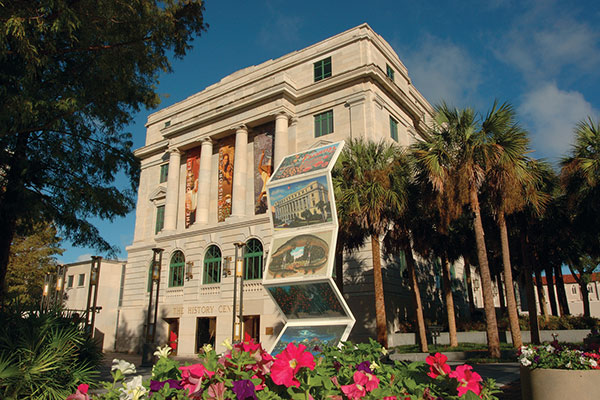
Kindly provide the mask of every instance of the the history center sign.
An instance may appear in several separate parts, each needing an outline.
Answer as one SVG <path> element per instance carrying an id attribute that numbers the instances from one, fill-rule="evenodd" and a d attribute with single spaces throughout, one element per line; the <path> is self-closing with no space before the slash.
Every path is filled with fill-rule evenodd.
<path id="1" fill-rule="evenodd" d="M 331 171 L 344 145 L 342 141 L 284 157 L 266 185 L 269 211 L 273 234 L 262 283 L 287 321 L 270 352 L 276 354 L 285 349 L 288 343 L 305 344 L 309 351 L 324 345 L 337 345 L 348 337 L 355 320 L 333 279 L 335 252 L 338 230 L 338 223 L 331 175 Z"/>

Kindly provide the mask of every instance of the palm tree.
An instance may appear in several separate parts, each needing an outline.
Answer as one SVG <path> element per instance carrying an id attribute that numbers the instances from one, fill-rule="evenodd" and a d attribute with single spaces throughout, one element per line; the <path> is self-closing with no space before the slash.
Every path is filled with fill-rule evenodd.
<path id="1" fill-rule="evenodd" d="M 380 241 L 389 229 L 393 216 L 401 212 L 406 204 L 406 199 L 401 192 L 393 190 L 393 177 L 395 165 L 398 155 L 398 149 L 394 144 L 367 142 L 360 139 L 353 139 L 344 149 L 341 156 L 341 168 L 338 182 L 342 185 L 335 191 L 340 194 L 336 199 L 338 207 L 344 209 L 347 216 L 359 226 L 370 236 L 373 265 L 373 272 L 375 299 L 377 341 L 387 348 L 387 325 L 381 265 Z"/>
<path id="2" fill-rule="evenodd" d="M 484 309 L 486 313 L 488 346 L 490 357 L 500 358 L 499 338 L 493 297 L 491 276 L 488 262 L 479 202 L 478 191 L 484 179 L 487 159 L 497 151 L 488 141 L 482 128 L 495 113 L 490 113 L 483 123 L 478 122 L 474 111 L 468 108 L 463 110 L 451 109 L 445 104 L 436 106 L 435 123 L 432 132 L 425 136 L 424 140 L 415 144 L 414 153 L 425 178 L 447 206 L 443 211 L 449 220 L 456 219 L 459 214 L 456 210 L 461 209 L 463 204 L 469 204 L 474 217 L 474 228 L 484 301 Z"/>

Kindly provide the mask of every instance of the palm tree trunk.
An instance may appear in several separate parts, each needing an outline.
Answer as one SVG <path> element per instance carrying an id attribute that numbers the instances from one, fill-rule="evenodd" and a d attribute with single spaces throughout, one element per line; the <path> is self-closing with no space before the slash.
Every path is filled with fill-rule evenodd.
<path id="1" fill-rule="evenodd" d="M 558 299 L 559 308 L 561 316 L 564 315 L 570 315 L 570 312 L 566 295 L 566 291 L 565 289 L 564 282 L 562 274 L 561 265 L 555 263 L 554 268 L 554 274 L 556 278 L 557 295 Z"/>
<path id="2" fill-rule="evenodd" d="M 458 347 L 456 324 L 454 302 L 452 292 L 450 272 L 450 267 L 449 263 L 445 254 L 441 257 L 442 264 L 443 286 L 447 317 L 449 330 L 450 346 L 453 347 Z"/>
<path id="3" fill-rule="evenodd" d="M 484 302 L 484 308 L 486 316 L 486 327 L 489 353 L 492 358 L 500 358 L 500 344 L 494 303 L 492 287 L 492 283 L 487 256 L 484 234 L 477 192 L 475 187 L 470 188 L 470 202 L 471 208 L 475 216 L 474 221 L 474 227 L 478 259 L 480 267 L 480 272 L 482 284 L 482 290 Z"/>
<path id="4" fill-rule="evenodd" d="M 590 312 L 589 295 L 589 291 L 587 286 L 588 282 L 581 273 L 577 274 L 575 270 L 569 264 L 569 268 L 573 276 L 578 284 L 580 288 L 581 297 L 583 304 L 583 314 L 586 318 L 591 316 Z"/>
<path id="5" fill-rule="evenodd" d="M 549 314 L 548 305 L 546 301 L 546 298 L 540 269 L 536 267 L 535 272 L 536 282 L 536 286 L 538 297 L 538 301 L 540 305 L 541 314 L 544 316 L 544 319 L 547 323 L 549 320 Z"/>
<path id="6" fill-rule="evenodd" d="M 469 309 L 471 317 L 472 317 L 475 311 L 474 297 L 473 293 L 472 280 L 471 271 L 471 267 L 467 260 L 467 258 L 463 256 L 464 263 L 464 267 L 466 272 L 467 282 L 467 289 L 468 295 Z"/>
<path id="7" fill-rule="evenodd" d="M 537 311 L 534 288 L 533 289 L 532 269 L 528 255 L 528 240 L 526 232 L 522 229 L 521 234 L 521 244 L 522 258 L 524 266 L 524 273 L 528 307 L 531 342 L 538 345 L 540 342 L 540 337 L 539 326 L 537 316 Z"/>
<path id="8" fill-rule="evenodd" d="M 502 252 L 503 268 L 506 292 L 507 307 L 509 323 L 513 347 L 518 348 L 522 347 L 522 340 L 518 317 L 518 313 L 514 288 L 512 273 L 512 268 L 510 260 L 510 253 L 507 229 L 506 221 L 503 212 L 501 212 L 498 219 L 498 223 L 500 230 L 500 235 Z"/>
<path id="9" fill-rule="evenodd" d="M 376 234 L 371 234 L 371 241 L 373 265 L 373 277 L 374 281 L 375 303 L 376 321 L 377 341 L 386 348 L 388 347 L 387 328 L 387 322 L 385 306 L 384 293 L 381 265 L 379 236 Z"/>
<path id="10" fill-rule="evenodd" d="M 420 293 L 416 272 L 416 268 L 411 246 L 408 237 L 404 236 L 401 240 L 406 260 L 410 283 L 413 295 L 413 300 L 415 307 L 415 311 L 417 323 L 418 336 L 419 338 L 421 352 L 426 353 L 428 352 L 428 347 L 426 334 L 426 330 Z"/>
<path id="11" fill-rule="evenodd" d="M 558 316 L 558 311 L 556 299 L 553 272 L 553 268 L 548 264 L 546 264 L 545 272 L 546 272 L 548 294 L 551 311 L 553 316 Z"/>

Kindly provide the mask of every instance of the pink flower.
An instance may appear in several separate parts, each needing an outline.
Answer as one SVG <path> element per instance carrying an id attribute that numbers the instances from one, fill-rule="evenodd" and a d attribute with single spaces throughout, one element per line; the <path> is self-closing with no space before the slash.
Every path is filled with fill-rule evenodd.
<path id="1" fill-rule="evenodd" d="M 353 376 L 354 384 L 348 385 L 343 385 L 341 388 L 343 392 L 348 398 L 353 399 L 360 399 L 366 395 L 366 393 L 378 387 L 379 383 L 379 379 L 375 376 L 371 374 L 362 372 L 360 371 L 356 371 Z"/>
<path id="2" fill-rule="evenodd" d="M 211 378 L 214 374 L 214 371 L 209 371 L 204 365 L 200 364 L 192 364 L 194 365 L 179 367 L 182 372 L 182 386 L 188 390 L 190 396 L 201 392 L 201 387 L 203 380 L 207 377 Z"/>
<path id="3" fill-rule="evenodd" d="M 374 375 L 369 373 L 365 373 L 365 374 L 368 379 L 368 380 L 365 385 L 367 391 L 369 392 L 377 388 L 379 385 L 380 380 Z"/>
<path id="4" fill-rule="evenodd" d="M 224 394 L 226 390 L 224 382 L 218 382 L 210 385 L 207 390 L 208 398 L 210 400 L 223 400 L 225 399 Z"/>
<path id="5" fill-rule="evenodd" d="M 276 358 L 271 367 L 271 377 L 274 383 L 280 385 L 284 385 L 287 387 L 294 386 L 299 387 L 300 383 L 295 377 L 302 367 L 306 367 L 312 370 L 315 368 L 314 356 L 309 352 L 305 351 L 306 346 L 300 344 L 296 347 L 293 343 L 289 343 L 286 349 L 277 355 Z"/>
<path id="6" fill-rule="evenodd" d="M 480 382 L 482 382 L 482 379 L 480 375 L 472 370 L 472 367 L 468 365 L 461 365 L 456 368 L 456 370 L 451 372 L 449 376 L 452 378 L 457 379 L 458 383 L 458 387 L 457 389 L 459 397 L 464 395 L 467 391 L 471 390 L 473 392 L 477 395 L 479 395 L 481 391 L 481 387 Z"/>
<path id="7" fill-rule="evenodd" d="M 451 367 L 446 364 L 448 357 L 440 353 L 437 353 L 433 356 L 429 356 L 426 358 L 426 362 L 430 367 L 430 371 L 427 375 L 434 379 L 438 376 L 444 376 L 451 372 Z"/>
<path id="8" fill-rule="evenodd" d="M 89 400 L 89 397 L 87 393 L 89 388 L 89 385 L 85 384 L 80 384 L 77 388 L 76 393 L 68 396 L 66 400 Z"/>

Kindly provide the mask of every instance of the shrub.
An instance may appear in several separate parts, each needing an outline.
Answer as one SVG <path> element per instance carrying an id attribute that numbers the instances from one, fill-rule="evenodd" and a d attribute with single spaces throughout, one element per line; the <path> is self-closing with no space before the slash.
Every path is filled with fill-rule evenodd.
<path id="1" fill-rule="evenodd" d="M 26 398 L 63 400 L 76 389 L 78 382 L 89 382 L 96 377 L 101 355 L 101 351 L 84 332 L 69 320 L 63 318 L 56 312 L 39 314 L 33 313 L 24 314 L 6 309 L 0 316 L 0 399 L 22 399 Z"/>

